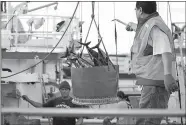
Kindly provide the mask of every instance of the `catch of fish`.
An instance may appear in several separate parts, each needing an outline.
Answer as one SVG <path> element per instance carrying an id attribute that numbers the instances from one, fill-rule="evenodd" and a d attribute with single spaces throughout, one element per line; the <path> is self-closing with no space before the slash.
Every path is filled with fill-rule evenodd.
<path id="1" fill-rule="evenodd" d="M 73 44 L 67 48 L 66 47 L 66 52 L 60 57 L 66 59 L 65 63 L 68 64 L 68 67 L 73 67 L 73 66 L 77 68 L 85 68 L 99 66 L 109 66 L 107 65 L 111 64 L 113 65 L 111 61 L 109 59 L 108 55 L 106 55 L 106 54 L 100 47 L 101 40 L 99 40 L 99 41 L 95 46 L 91 47 L 89 46 L 91 42 L 84 43 L 80 42 L 79 43 L 86 48 L 89 56 L 88 58 L 84 56 L 79 53 L 76 53 L 74 49 L 74 44 Z"/>

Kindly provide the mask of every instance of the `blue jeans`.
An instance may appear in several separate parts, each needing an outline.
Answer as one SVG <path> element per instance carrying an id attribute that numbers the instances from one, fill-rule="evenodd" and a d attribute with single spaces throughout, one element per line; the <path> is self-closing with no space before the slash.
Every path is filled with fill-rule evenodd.
<path id="1" fill-rule="evenodd" d="M 168 102 L 170 95 L 166 90 L 164 87 L 150 86 L 143 86 L 141 93 L 141 97 L 140 99 L 139 106 L 142 110 L 143 108 L 147 109 L 164 109 L 168 108 Z M 136 125 L 160 125 L 161 121 L 163 117 L 154 116 L 153 118 L 147 117 L 149 118 L 137 118 L 136 123 Z"/>

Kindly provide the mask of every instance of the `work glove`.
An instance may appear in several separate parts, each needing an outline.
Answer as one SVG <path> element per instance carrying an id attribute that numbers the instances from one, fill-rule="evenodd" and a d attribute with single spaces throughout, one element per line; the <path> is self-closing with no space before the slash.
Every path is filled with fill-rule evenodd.
<path id="1" fill-rule="evenodd" d="M 166 74 L 168 75 L 164 75 L 164 84 L 167 91 L 171 94 L 173 93 L 171 92 L 175 92 L 179 90 L 178 85 L 176 81 L 171 74 Z"/>

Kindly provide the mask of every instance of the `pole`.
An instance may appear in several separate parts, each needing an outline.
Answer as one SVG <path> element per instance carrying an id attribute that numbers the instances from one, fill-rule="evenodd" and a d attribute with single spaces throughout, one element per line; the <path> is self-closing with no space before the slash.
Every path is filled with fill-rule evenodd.
<path id="1" fill-rule="evenodd" d="M 1 52 L 2 52 L 1 45 L 1 32 L 0 34 L 0 80 L 1 82 L 1 77 L 2 65 L 1 67 L 2 63 L 2 59 Z M 0 97 L 0 110 L 2 110 L 1 103 L 1 98 L 2 94 Z M 2 117 L 0 112 L 0 124 L 4 123 L 1 121 L 1 119 Z M 1 22 L 1 10 L 0 12 L 0 22 Z M 1 91 L 1 83 L 0 85 L 0 93 Z M 1 23 L 0 23 L 0 27 L 1 27 Z M 1 5 L 1 0 L 0 3 Z"/>
<path id="2" fill-rule="evenodd" d="M 47 7 L 57 4 L 58 4 L 58 2 L 54 2 L 54 3 L 49 4 L 38 7 L 35 8 L 27 11 L 27 13 L 30 12 L 34 11 Z"/>

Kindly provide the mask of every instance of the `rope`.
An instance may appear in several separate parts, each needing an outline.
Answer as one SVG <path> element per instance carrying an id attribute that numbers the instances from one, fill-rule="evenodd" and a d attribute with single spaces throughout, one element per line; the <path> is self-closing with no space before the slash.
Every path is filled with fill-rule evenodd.
<path id="1" fill-rule="evenodd" d="M 115 2 L 113 2 L 114 12 L 114 20 L 115 18 Z"/>
<path id="2" fill-rule="evenodd" d="M 98 4 L 98 29 L 100 32 L 99 21 L 99 1 Z M 98 44 L 100 39 L 100 38 L 98 33 Z"/>
<path id="3" fill-rule="evenodd" d="M 12 19 L 16 16 L 14 15 L 13 15 L 7 22 L 5 25 L 5 29 L 7 27 L 8 23 L 12 20 L 12 26 L 13 24 L 13 20 Z M 25 3 L 20 4 L 14 8 L 15 10 L 13 12 L 13 14 L 16 14 L 15 13 L 20 6 L 26 3 L 24 2 Z M 25 2 L 28 3 L 31 1 L 29 1 Z M 12 27 L 11 31 L 13 29 L 13 25 Z M 6 2 L 6 1 L 5 0 L 5 2 Z"/>
<path id="4" fill-rule="evenodd" d="M 168 5 L 169 5 L 167 1 L 167 27 L 168 25 L 168 12 L 169 10 Z"/>
<path id="5" fill-rule="evenodd" d="M 116 54 L 116 64 L 118 67 L 118 55 L 117 50 L 118 52 L 117 43 L 117 34 L 116 21 L 114 21 L 115 31 L 115 40 Z M 115 2 L 113 2 L 114 8 L 114 19 L 116 19 L 115 16 L 116 18 L 115 14 L 115 10 L 116 10 L 115 6 Z M 118 79 L 117 83 L 119 80 L 119 70 L 117 71 L 116 69 L 117 73 L 117 81 Z M 119 89 L 119 84 L 117 88 Z"/>
<path id="6" fill-rule="evenodd" d="M 87 42 L 87 37 L 88 39 L 89 33 L 92 25 L 93 19 L 94 21 L 94 3 L 92 1 L 92 12 L 91 19 L 92 17 L 91 22 L 91 23 L 90 23 L 88 31 L 86 36 L 84 44 L 85 43 Z M 81 58 L 82 56 L 84 48 L 84 45 L 81 51 L 80 56 Z"/>
<path id="7" fill-rule="evenodd" d="M 13 76 L 14 76 L 23 72 L 38 65 L 40 63 L 44 61 L 54 50 L 58 45 L 64 36 L 68 29 L 72 21 L 72 19 L 73 19 L 79 4 L 79 2 L 78 2 L 72 16 L 70 19 L 70 21 L 67 27 L 62 36 L 58 42 L 48 55 L 43 59 L 37 63 L 32 66 L 30 66 L 30 67 L 16 73 L 8 76 L 2 77 L 1 78 L 1 79 L 6 78 Z"/>
<path id="8" fill-rule="evenodd" d="M 82 1 L 81 4 L 81 22 L 82 20 L 82 11 L 83 13 L 82 8 L 83 10 L 82 5 Z"/>
<path id="9" fill-rule="evenodd" d="M 98 31 L 99 36 L 102 43 L 107 56 L 108 56 L 108 53 L 102 39 L 100 32 Z M 94 22 L 97 30 L 98 30 L 98 26 L 95 19 L 94 18 Z"/>
<path id="10" fill-rule="evenodd" d="M 170 20 L 171 24 L 171 29 L 173 35 L 173 33 L 172 20 L 170 8 L 170 5 L 168 1 L 167 6 L 168 10 L 169 9 Z M 178 95 L 180 107 L 180 109 L 182 109 L 181 102 L 181 96 L 180 89 L 178 91 Z M 176 62 L 176 67 L 177 75 L 178 77 L 178 67 Z M 183 125 L 183 119 L 181 116 L 181 124 Z M 180 88 L 180 85 L 179 84 L 180 84 L 178 79 L 178 87 Z M 174 50 L 175 53 L 175 44 L 174 46 L 173 44 Z M 176 58 L 176 53 L 175 56 Z M 172 43 L 174 44 L 174 42 Z"/>
<path id="11" fill-rule="evenodd" d="M 82 38 L 83 40 L 82 35 L 82 24 L 81 24 L 79 28 L 80 28 L 80 42 L 82 42 Z M 82 3 L 81 1 L 80 10 L 80 21 L 82 22 Z"/>
<path id="12" fill-rule="evenodd" d="M 98 25 L 99 23 L 99 1 L 98 3 Z"/>
<path id="13" fill-rule="evenodd" d="M 102 40 L 102 38 L 98 28 L 98 26 L 94 17 L 94 8 L 95 4 L 96 3 L 92 2 L 92 13 L 91 18 L 92 18 L 88 31 L 86 38 L 84 43 L 86 43 L 89 33 L 93 20 L 94 21 L 96 28 L 98 32 L 98 34 L 100 38 L 100 40 L 102 43 L 107 56 L 107 58 L 108 56 L 109 58 L 108 53 L 104 44 Z M 80 58 L 81 57 L 84 49 L 84 45 L 83 48 L 80 54 Z M 108 57 L 108 61 L 109 61 L 112 62 L 111 61 Z M 111 63 L 113 67 L 115 69 L 114 65 Z M 91 54 L 89 54 L 90 56 L 91 59 Z"/>
<path id="14" fill-rule="evenodd" d="M 116 63 L 118 66 L 118 58 L 117 55 L 118 57 L 117 50 L 118 50 L 117 45 L 117 34 L 116 21 L 114 21 L 115 29 L 115 39 L 116 53 Z M 115 2 L 113 2 L 114 6 L 114 19 L 116 19 L 115 16 Z"/>
<path id="15" fill-rule="evenodd" d="M 10 22 L 12 19 L 12 26 L 13 24 L 13 18 L 16 16 L 14 15 L 6 22 L 8 23 L 5 24 L 5 28 L 7 28 L 7 26 Z M 16 10 L 14 10 L 13 15 L 14 13 L 15 15 Z"/>
<path id="16" fill-rule="evenodd" d="M 99 30 L 98 32 L 100 39 L 101 43 L 102 42 L 104 49 L 106 53 L 107 58 L 108 56 L 108 61 L 111 62 L 110 58 L 109 57 L 108 53 L 105 46 L 100 33 Z M 94 18 L 94 22 L 97 29 L 98 30 L 98 27 L 95 19 Z M 112 62 L 111 64 L 116 71 L 114 64 L 113 66 L 113 64 Z M 108 68 L 109 68 L 109 67 L 108 66 Z"/>

